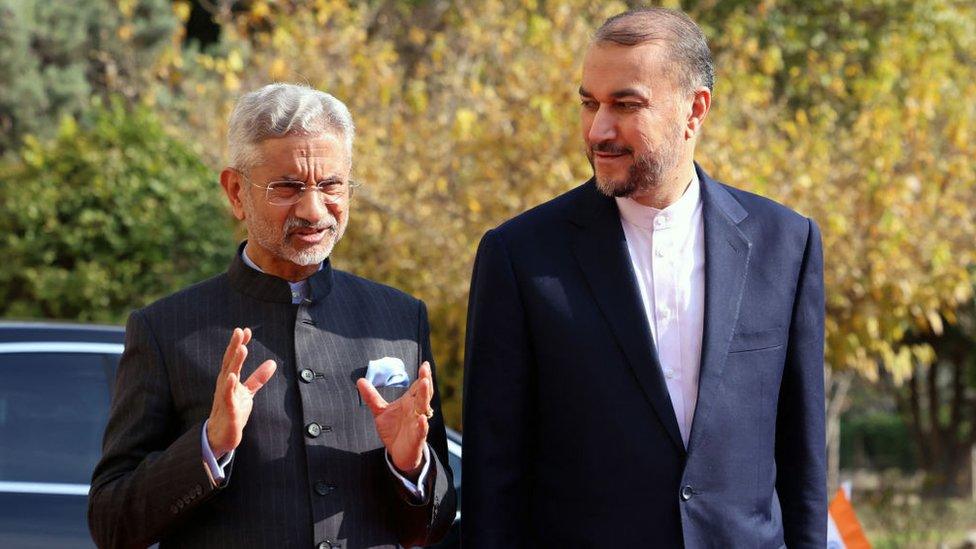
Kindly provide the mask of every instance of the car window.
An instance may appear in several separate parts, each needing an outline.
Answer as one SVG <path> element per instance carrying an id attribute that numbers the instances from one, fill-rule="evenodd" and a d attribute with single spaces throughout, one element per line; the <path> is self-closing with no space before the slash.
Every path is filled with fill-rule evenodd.
<path id="1" fill-rule="evenodd" d="M 462 472 L 461 465 L 461 458 L 453 453 L 449 453 L 449 465 L 453 474 L 454 480 L 455 485 L 461 485 L 461 476 Z"/>
<path id="2" fill-rule="evenodd" d="M 462 475 L 462 471 L 461 444 L 454 439 L 448 438 L 448 455 L 449 465 L 452 471 L 454 484 L 457 494 L 457 511 L 460 512 L 461 501 Z"/>
<path id="3" fill-rule="evenodd" d="M 117 360 L 116 356 L 91 353 L 1 353 L 0 358 L 0 481 L 88 484 L 93 469 L 100 455 L 101 441 L 110 403 L 109 376 Z"/>

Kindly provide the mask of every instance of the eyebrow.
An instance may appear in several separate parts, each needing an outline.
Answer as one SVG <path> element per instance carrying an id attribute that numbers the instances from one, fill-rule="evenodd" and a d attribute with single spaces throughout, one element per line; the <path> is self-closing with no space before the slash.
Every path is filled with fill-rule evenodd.
<path id="1" fill-rule="evenodd" d="M 287 174 L 274 179 L 278 181 L 300 182 L 304 182 L 306 178 L 292 174 Z M 325 183 L 330 184 L 343 183 L 343 179 L 337 175 L 330 175 L 316 182 L 318 184 Z"/>
<path id="2" fill-rule="evenodd" d="M 647 99 L 644 93 L 635 88 L 626 88 L 621 90 L 615 91 L 610 94 L 610 97 L 614 99 L 618 99 L 626 97 L 637 97 L 645 100 Z M 581 97 L 592 98 L 593 96 L 590 92 L 581 86 L 580 85 L 578 92 Z"/>
<path id="3" fill-rule="evenodd" d="M 613 92 L 609 95 L 614 98 L 617 99 L 625 97 L 634 97 L 645 98 L 645 94 L 639 90 L 635 88 L 628 88 Z"/>

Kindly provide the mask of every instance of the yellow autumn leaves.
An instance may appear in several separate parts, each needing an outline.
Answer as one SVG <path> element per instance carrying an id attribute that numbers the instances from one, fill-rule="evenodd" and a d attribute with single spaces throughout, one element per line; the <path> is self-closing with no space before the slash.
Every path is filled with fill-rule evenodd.
<path id="1" fill-rule="evenodd" d="M 467 287 L 474 250 L 482 231 L 585 180 L 589 175 L 579 135 L 577 89 L 582 51 L 601 20 L 626 8 L 623 3 L 502 1 L 380 2 L 257 0 L 222 23 L 222 44 L 210 51 L 177 50 L 156 68 L 160 85 L 182 101 L 182 108 L 163 115 L 216 167 L 221 163 L 224 120 L 238 93 L 274 80 L 301 81 L 331 92 L 349 105 L 358 125 L 354 174 L 364 185 L 354 210 L 348 238 L 336 252 L 340 266 L 415 293 L 429 304 L 448 420 L 457 425 Z M 938 331 L 959 304 L 972 299 L 976 192 L 973 134 L 976 123 L 976 68 L 974 64 L 976 7 L 959 2 L 878 0 L 871 6 L 833 0 L 812 7 L 803 2 L 705 3 L 691 15 L 703 25 L 715 53 L 718 78 L 713 107 L 697 157 L 707 170 L 722 181 L 775 198 L 819 221 L 825 242 L 829 367 L 856 369 L 872 377 L 880 364 L 900 378 L 910 373 L 912 364 L 931 360 L 931 349 L 901 346 L 901 339 L 913 329 Z M 173 5 L 185 22 L 186 3 Z"/>

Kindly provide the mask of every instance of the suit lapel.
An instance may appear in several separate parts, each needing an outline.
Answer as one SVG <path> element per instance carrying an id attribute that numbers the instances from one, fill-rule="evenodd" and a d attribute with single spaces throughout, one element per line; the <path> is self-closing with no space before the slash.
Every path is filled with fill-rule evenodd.
<path id="1" fill-rule="evenodd" d="M 583 194 L 578 207 L 571 219 L 578 228 L 573 240 L 573 251 L 594 297 L 608 322 L 617 341 L 624 353 L 638 383 L 679 452 L 684 454 L 685 450 L 664 379 L 658 361 L 630 259 L 625 238 L 616 206 L 613 200 L 600 194 L 592 180 L 581 189 Z"/>
<path id="2" fill-rule="evenodd" d="M 704 322 L 699 381 L 699 394 L 688 449 L 699 446 L 704 435 L 702 429 L 715 406 L 731 338 L 738 319 L 750 255 L 751 243 L 737 226 L 748 214 L 724 187 L 710 178 L 699 167 L 698 174 L 701 181 L 705 243 L 705 293 Z"/>

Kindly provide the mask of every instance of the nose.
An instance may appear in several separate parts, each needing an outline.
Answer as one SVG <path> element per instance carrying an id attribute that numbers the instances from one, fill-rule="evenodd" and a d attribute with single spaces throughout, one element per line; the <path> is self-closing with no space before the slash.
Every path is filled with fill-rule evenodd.
<path id="1" fill-rule="evenodd" d="M 325 202 L 318 191 L 310 189 L 303 193 L 300 199 L 295 205 L 295 215 L 315 225 L 324 219 L 328 219 L 334 216 L 329 210 L 330 205 Z"/>
<path id="2" fill-rule="evenodd" d="M 589 143 L 594 144 L 616 139 L 616 119 L 606 106 L 601 105 L 592 115 L 587 133 Z"/>

